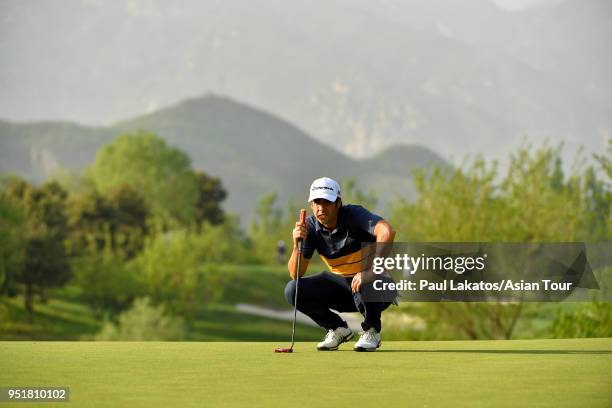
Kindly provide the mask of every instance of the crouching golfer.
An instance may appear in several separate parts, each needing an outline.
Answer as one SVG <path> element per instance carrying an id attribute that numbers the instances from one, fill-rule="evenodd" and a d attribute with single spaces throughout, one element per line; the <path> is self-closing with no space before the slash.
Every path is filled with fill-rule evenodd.
<path id="1" fill-rule="evenodd" d="M 313 214 L 308 216 L 305 223 L 296 222 L 293 232 L 293 251 L 288 264 L 288 270 L 292 279 L 285 288 L 285 297 L 293 307 L 296 284 L 295 275 L 298 254 L 297 239 L 303 239 L 303 258 L 301 262 L 297 309 L 308 316 L 328 332 L 325 337 L 317 346 L 318 350 L 337 350 L 340 344 L 351 339 L 355 335 L 341 317 L 329 309 L 341 312 L 359 312 L 365 317 L 361 326 L 364 331 L 354 346 L 355 351 L 374 351 L 381 345 L 381 313 L 391 304 L 384 302 L 366 302 L 362 296 L 362 242 L 392 242 L 395 234 L 390 225 L 379 216 L 371 213 L 360 205 L 343 205 L 340 196 L 340 188 L 337 182 L 329 178 L 319 178 L 312 183 L 308 200 Z M 302 278 L 308 267 L 309 261 L 316 249 L 329 269 L 318 274 Z"/>

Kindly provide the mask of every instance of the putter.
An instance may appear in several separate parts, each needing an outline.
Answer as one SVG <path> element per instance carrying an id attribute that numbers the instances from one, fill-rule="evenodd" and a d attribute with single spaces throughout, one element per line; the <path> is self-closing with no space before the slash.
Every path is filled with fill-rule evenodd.
<path id="1" fill-rule="evenodd" d="M 301 266 L 301 262 L 303 247 L 303 240 L 299 239 L 297 243 L 298 245 L 298 257 L 296 267 L 296 286 L 294 298 L 294 310 L 292 326 L 291 345 L 289 348 L 280 347 L 273 350 L 277 353 L 292 353 L 293 351 L 295 336 L 295 329 L 297 310 L 297 301 L 298 295 L 299 281 Z M 299 218 L 301 223 L 305 223 L 306 213 L 306 209 L 301 209 Z"/>

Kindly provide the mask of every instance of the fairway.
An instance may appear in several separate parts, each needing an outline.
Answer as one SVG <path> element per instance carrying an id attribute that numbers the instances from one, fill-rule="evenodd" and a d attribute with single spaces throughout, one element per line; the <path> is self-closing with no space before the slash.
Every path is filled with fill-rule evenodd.
<path id="1" fill-rule="evenodd" d="M 544 406 L 609 407 L 612 403 L 612 339 L 601 339 L 419 342 L 383 342 L 382 348 L 374 353 L 356 353 L 351 350 L 352 344 L 344 344 L 339 352 L 316 352 L 314 343 L 298 343 L 294 354 L 274 354 L 274 347 L 287 345 L 282 343 L 159 342 L 0 342 L 0 386 L 69 386 L 71 406 L 124 407 L 193 407 L 212 406 L 247 407 L 294 406 L 317 407 L 342 406 L 410 406 L 425 407 L 448 406 Z M 62 403 L 49 403 L 44 406 L 67 406 Z M 31 405 L 18 403 L 19 408 Z"/>

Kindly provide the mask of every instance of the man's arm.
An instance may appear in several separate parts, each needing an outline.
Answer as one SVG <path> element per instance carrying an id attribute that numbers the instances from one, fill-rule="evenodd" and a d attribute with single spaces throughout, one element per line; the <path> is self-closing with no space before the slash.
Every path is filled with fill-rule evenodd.
<path id="1" fill-rule="evenodd" d="M 295 225 L 295 227 L 292 234 L 293 238 L 293 250 L 290 258 L 288 262 L 288 270 L 291 277 L 294 281 L 296 278 L 296 274 L 297 262 L 299 254 L 297 241 L 300 239 L 304 241 L 307 237 L 307 231 L 306 224 L 298 221 Z M 301 269 L 299 275 L 301 277 L 304 275 L 308 267 L 309 259 L 304 258 L 301 254 Z"/>
<path id="2" fill-rule="evenodd" d="M 376 243 L 392 243 L 394 240 L 395 232 L 389 223 L 384 220 L 380 220 L 375 226 L 374 230 L 374 234 L 376 237 Z"/>
<path id="3" fill-rule="evenodd" d="M 374 256 L 370 258 L 370 262 L 369 267 L 371 268 L 374 257 L 384 258 L 388 256 L 392 248 L 392 244 L 394 241 L 395 236 L 395 232 L 389 223 L 384 220 L 380 220 L 376 225 L 374 231 L 374 235 L 376 236 L 376 240 L 375 251 Z"/>
<path id="4" fill-rule="evenodd" d="M 388 250 L 389 245 L 382 245 L 385 244 L 389 244 L 393 242 L 395 236 L 395 232 L 389 223 L 384 220 L 379 220 L 375 226 L 374 230 L 374 234 L 376 238 L 375 252 L 374 257 L 379 256 L 385 256 L 379 252 Z M 373 274 L 370 268 L 373 257 L 371 257 L 366 269 L 354 277 L 351 283 L 352 291 L 357 292 L 360 290 L 362 281 L 370 282 L 373 278 Z M 367 276 L 361 276 L 365 274 Z"/>
<path id="5" fill-rule="evenodd" d="M 299 253 L 297 247 L 298 246 L 294 246 L 292 254 L 288 262 L 288 268 L 290 276 L 294 280 L 297 278 L 295 273 L 297 265 L 297 261 Z M 304 275 L 308 267 L 309 259 L 304 258 L 302 254 L 300 277 Z"/>

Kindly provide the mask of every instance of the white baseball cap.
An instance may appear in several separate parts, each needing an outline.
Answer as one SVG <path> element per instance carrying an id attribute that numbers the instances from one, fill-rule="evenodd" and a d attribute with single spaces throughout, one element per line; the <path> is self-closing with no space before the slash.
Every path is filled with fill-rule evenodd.
<path id="1" fill-rule="evenodd" d="M 325 177 L 314 180 L 310 188 L 310 192 L 308 200 L 310 202 L 316 199 L 321 198 L 333 202 L 335 202 L 338 197 L 340 197 L 341 193 L 339 184 L 334 180 L 330 178 Z"/>

